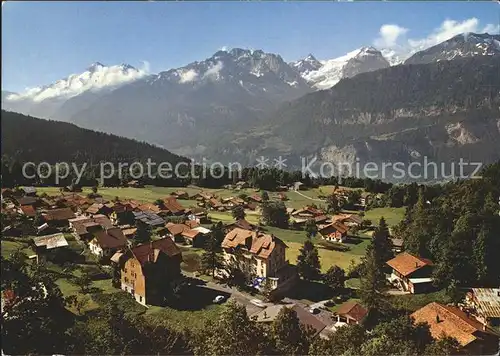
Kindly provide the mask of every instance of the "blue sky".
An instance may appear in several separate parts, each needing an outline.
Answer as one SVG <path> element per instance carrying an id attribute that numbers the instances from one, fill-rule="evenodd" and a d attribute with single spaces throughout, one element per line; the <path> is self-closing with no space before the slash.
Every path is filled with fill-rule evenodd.
<path id="1" fill-rule="evenodd" d="M 373 45 L 382 25 L 393 24 L 405 29 L 399 32 L 398 41 L 424 40 L 434 33 L 436 38 L 458 28 L 482 30 L 487 26 L 495 31 L 499 21 L 500 5 L 492 2 L 366 2 L 362 3 L 304 2 L 149 2 L 109 2 L 8 2 L 2 6 L 2 89 L 16 91 L 53 82 L 74 73 L 80 73 L 92 63 L 98 61 L 108 65 L 126 63 L 139 67 L 147 60 L 151 72 L 157 72 L 207 58 L 223 46 L 260 49 L 281 54 L 286 61 L 294 60 L 312 53 L 319 59 L 333 58 L 364 45 Z M 454 20 L 444 25 L 444 20 Z"/>

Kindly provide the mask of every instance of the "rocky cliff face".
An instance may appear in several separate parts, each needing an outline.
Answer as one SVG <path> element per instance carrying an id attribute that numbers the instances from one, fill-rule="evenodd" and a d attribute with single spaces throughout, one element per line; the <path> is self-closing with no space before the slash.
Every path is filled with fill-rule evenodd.
<path id="1" fill-rule="evenodd" d="M 498 130 L 500 110 L 500 91 L 491 88 L 500 88 L 500 77 L 494 74 L 500 72 L 500 57 L 481 57 L 411 66 L 400 66 L 358 75 L 351 79 L 344 79 L 331 89 L 310 94 L 284 105 L 270 116 L 266 132 L 255 128 L 252 135 L 247 135 L 247 141 L 237 144 L 259 147 L 262 155 L 285 155 L 299 167 L 301 157 L 318 157 L 318 161 L 338 163 L 343 162 L 363 164 L 367 162 L 403 162 L 407 164 L 424 159 L 439 162 L 447 162 L 462 159 L 490 162 L 500 159 L 500 135 Z M 272 146 L 267 143 L 280 141 L 280 146 Z"/>

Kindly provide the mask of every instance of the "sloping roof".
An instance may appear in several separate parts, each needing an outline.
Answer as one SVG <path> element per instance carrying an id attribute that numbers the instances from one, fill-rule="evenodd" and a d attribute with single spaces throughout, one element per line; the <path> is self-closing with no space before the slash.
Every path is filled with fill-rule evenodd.
<path id="1" fill-rule="evenodd" d="M 68 243 L 64 236 L 65 235 L 61 233 L 57 233 L 55 234 L 43 236 L 35 237 L 33 239 L 35 246 L 39 247 L 41 246 L 45 246 L 47 250 L 55 248 L 68 246 Z"/>
<path id="2" fill-rule="evenodd" d="M 120 228 L 117 227 L 103 230 L 99 230 L 93 233 L 93 235 L 97 241 L 99 245 L 103 248 L 112 248 L 125 247 L 127 244 L 127 239 Z"/>
<path id="3" fill-rule="evenodd" d="M 406 252 L 403 252 L 392 259 L 386 262 L 388 265 L 405 277 L 425 266 L 430 266 L 433 264 L 430 260 L 414 256 Z"/>
<path id="4" fill-rule="evenodd" d="M 354 301 L 349 301 L 344 303 L 340 306 L 339 307 L 336 312 L 337 314 L 342 315 L 348 316 L 358 322 L 362 321 L 365 316 L 367 315 L 368 311 L 367 309 L 366 309 L 360 304 Z"/>
<path id="5" fill-rule="evenodd" d="M 36 211 L 35 208 L 31 205 L 24 205 L 20 207 L 20 208 L 24 215 L 31 217 L 33 217 L 36 215 Z"/>
<path id="6" fill-rule="evenodd" d="M 67 220 L 75 218 L 75 215 L 73 211 L 69 208 L 62 208 L 58 209 L 55 209 L 49 210 L 45 213 L 43 215 L 46 221 L 56 221 Z"/>
<path id="7" fill-rule="evenodd" d="M 88 233 L 87 228 L 93 226 L 102 226 L 104 229 L 113 227 L 113 224 L 107 216 L 101 214 L 97 214 L 92 217 L 80 217 L 73 219 L 68 220 L 78 235 L 82 235 Z"/>
<path id="8" fill-rule="evenodd" d="M 174 214 L 182 212 L 184 212 L 185 208 L 180 204 L 174 196 L 170 196 L 163 199 L 165 208 L 167 210 Z"/>
<path id="9" fill-rule="evenodd" d="M 327 235 L 333 233 L 337 231 L 341 233 L 342 234 L 344 234 L 348 232 L 349 228 L 343 224 L 339 222 L 334 222 L 324 226 L 319 232 L 323 235 Z"/>
<path id="10" fill-rule="evenodd" d="M 209 198 L 209 203 L 210 203 L 212 207 L 221 207 L 223 205 L 220 201 L 215 198 L 211 198 L 210 200 Z"/>
<path id="11" fill-rule="evenodd" d="M 500 318 L 500 288 L 473 288 L 472 292 L 476 300 L 477 311 L 483 316 L 489 318 Z"/>
<path id="12" fill-rule="evenodd" d="M 200 231 L 192 229 L 189 229 L 182 232 L 182 236 L 183 236 L 189 239 L 195 239 L 198 235 L 202 235 L 202 233 Z"/>
<path id="13" fill-rule="evenodd" d="M 180 224 L 168 223 L 167 222 L 166 227 L 173 236 L 178 235 L 190 229 L 191 228 L 184 224 Z"/>
<path id="14" fill-rule="evenodd" d="M 359 215 L 355 214 L 337 214 L 332 216 L 332 220 L 335 221 L 343 222 L 344 221 L 351 221 L 358 224 L 361 224 L 363 220 Z"/>
<path id="15" fill-rule="evenodd" d="M 442 334 L 455 338 L 463 346 L 467 345 L 479 338 L 478 332 L 484 333 L 482 324 L 476 320 L 469 317 L 464 312 L 457 308 L 440 304 L 435 302 L 429 304 L 411 314 L 416 322 L 425 322 L 429 324 L 431 333 L 434 338 L 440 338 Z"/>
<path id="16" fill-rule="evenodd" d="M 235 222 L 227 225 L 227 227 L 232 228 L 240 228 L 246 230 L 254 230 L 259 227 L 255 226 L 257 225 L 252 224 L 245 219 L 240 219 Z"/>
<path id="17" fill-rule="evenodd" d="M 258 195 L 251 195 L 253 196 L 249 196 L 248 199 L 251 199 L 257 202 L 261 202 L 262 201 L 262 197 Z"/>
<path id="18" fill-rule="evenodd" d="M 321 216 L 316 216 L 314 219 L 316 223 L 322 222 L 323 221 L 328 220 L 328 217 L 325 215 L 319 215 Z"/>
<path id="19" fill-rule="evenodd" d="M 131 250 L 133 254 L 142 265 L 147 262 L 156 262 L 160 252 L 164 253 L 170 257 L 181 255 L 181 251 L 177 246 L 172 240 L 171 238 L 162 238 L 164 239 L 157 240 L 147 243 L 139 245 L 132 249 Z"/>
<path id="20" fill-rule="evenodd" d="M 122 231 L 125 236 L 133 235 L 134 234 L 137 232 L 137 228 L 133 227 L 129 227 L 131 228 L 123 228 Z"/>
<path id="21" fill-rule="evenodd" d="M 187 220 L 183 223 L 187 226 L 192 229 L 199 226 L 200 225 L 197 221 L 193 220 Z"/>
<path id="22" fill-rule="evenodd" d="M 154 204 L 150 203 L 144 203 L 137 207 L 140 211 L 147 212 L 159 213 L 163 210 L 160 207 Z"/>
<path id="23" fill-rule="evenodd" d="M 97 214 L 101 209 L 105 207 L 104 204 L 98 203 L 93 203 L 86 211 L 87 213 L 92 214 Z"/>
<path id="24" fill-rule="evenodd" d="M 16 202 L 20 205 L 32 205 L 38 202 L 39 201 L 39 197 L 25 196 L 24 197 L 20 197 L 14 198 Z"/>
<path id="25" fill-rule="evenodd" d="M 165 225 L 165 220 L 159 216 L 151 212 L 147 211 L 134 211 L 133 213 L 136 220 L 138 220 L 144 223 L 153 226 Z"/>
<path id="26" fill-rule="evenodd" d="M 267 259 L 274 249 L 277 244 L 281 244 L 285 247 L 287 247 L 285 243 L 280 239 L 272 235 L 261 233 L 263 232 L 245 230 L 240 228 L 236 228 L 227 233 L 222 243 L 222 248 L 247 248 L 246 242 L 250 239 L 250 243 L 249 252 L 260 258 Z"/>

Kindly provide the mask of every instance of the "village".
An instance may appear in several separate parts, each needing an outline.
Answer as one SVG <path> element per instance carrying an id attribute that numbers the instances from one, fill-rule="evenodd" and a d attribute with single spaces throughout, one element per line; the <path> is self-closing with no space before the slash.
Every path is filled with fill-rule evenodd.
<path id="1" fill-rule="evenodd" d="M 95 187 L 82 189 L 27 187 L 2 190 L 2 255 L 6 258 L 21 251 L 32 264 L 42 265 L 58 276 L 56 282 L 65 296 L 75 298 L 70 311 L 78 315 L 97 308 L 103 295 L 118 294 L 134 303 L 152 318 L 163 318 L 180 328 L 191 328 L 205 318 L 214 318 L 223 306 L 231 300 L 244 305 L 250 318 L 259 323 L 272 323 L 283 307 L 293 309 L 301 323 L 313 330 L 313 337 L 328 339 L 344 325 L 363 323 L 370 309 L 361 302 L 359 272 L 356 268 L 362 260 L 375 232 L 385 223 L 389 235 L 404 216 L 404 208 L 367 208 L 370 200 L 381 199 L 379 195 L 349 188 L 328 186 L 310 189 L 299 182 L 269 192 L 251 188 L 246 181 L 216 190 L 192 186 L 177 188 L 145 187 L 132 180 L 126 188 Z M 391 258 L 385 261 L 387 289 L 383 293 L 390 302 L 404 305 L 416 322 L 428 323 L 433 338 L 445 336 L 455 338 L 464 352 L 482 355 L 497 349 L 499 343 L 500 309 L 500 288 L 470 288 L 460 302 L 453 304 L 433 284 L 434 261 L 405 251 L 403 239 L 389 237 Z M 326 196 L 349 203 L 333 212 L 327 207 Z M 308 266 L 307 246 L 314 249 L 318 266 Z M 4 291 L 2 302 L 10 296 Z"/>

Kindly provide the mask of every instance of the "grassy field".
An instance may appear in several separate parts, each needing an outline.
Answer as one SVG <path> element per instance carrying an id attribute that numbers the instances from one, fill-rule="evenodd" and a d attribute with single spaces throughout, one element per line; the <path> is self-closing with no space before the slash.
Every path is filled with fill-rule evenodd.
<path id="1" fill-rule="evenodd" d="M 400 208 L 377 208 L 366 211 L 364 218 L 372 221 L 373 225 L 377 225 L 380 218 L 384 217 L 389 227 L 395 226 L 403 219 L 405 212 L 405 208 L 404 207 Z"/>
<path id="2" fill-rule="evenodd" d="M 177 330 L 198 330 L 203 328 L 208 320 L 217 318 L 223 306 L 221 305 L 213 304 L 199 310 L 180 310 L 167 307 L 163 307 L 153 306 L 149 307 L 144 315 L 152 324 L 161 324 Z"/>
<path id="3" fill-rule="evenodd" d="M 34 254 L 33 250 L 29 247 L 27 243 L 19 242 L 18 241 L 2 240 L 1 243 L 1 252 L 2 256 L 6 258 L 11 254 L 19 250 L 29 256 L 30 255 Z"/>
<path id="4" fill-rule="evenodd" d="M 403 309 L 410 311 L 414 311 L 421 308 L 426 305 L 432 302 L 436 302 L 444 304 L 447 304 L 451 302 L 450 298 L 446 294 L 445 290 L 441 290 L 430 293 L 420 294 L 412 294 L 393 296 L 389 296 L 389 300 L 395 307 Z"/>
<path id="5" fill-rule="evenodd" d="M 349 253 L 329 250 L 325 249 L 318 245 L 318 253 L 320 258 L 321 268 L 322 272 L 326 272 L 331 266 L 336 265 L 344 269 L 348 268 L 352 259 L 356 263 L 360 261 L 361 257 L 360 255 L 356 255 Z M 302 243 L 292 242 L 287 242 L 288 248 L 286 252 L 286 257 L 292 264 L 296 263 L 300 248 L 302 247 Z"/>

